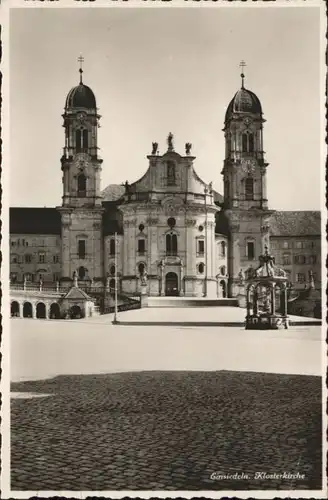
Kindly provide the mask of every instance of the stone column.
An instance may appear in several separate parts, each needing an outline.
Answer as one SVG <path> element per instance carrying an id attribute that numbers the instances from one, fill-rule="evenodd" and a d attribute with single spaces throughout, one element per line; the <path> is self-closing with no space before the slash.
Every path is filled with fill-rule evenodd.
<path id="1" fill-rule="evenodd" d="M 128 253 L 129 241 L 129 221 L 125 220 L 124 221 L 123 247 L 122 266 L 123 277 L 129 274 L 129 257 Z"/>
<path id="2" fill-rule="evenodd" d="M 251 292 L 251 288 L 250 284 L 247 288 L 246 298 L 247 304 L 246 303 L 247 311 L 247 316 L 251 315 L 250 314 L 250 298 Z"/>
<path id="3" fill-rule="evenodd" d="M 179 295 L 182 296 L 184 295 L 183 284 L 183 279 L 184 275 L 183 270 L 183 262 L 181 259 L 180 268 L 180 288 Z"/>
<path id="4" fill-rule="evenodd" d="M 36 305 L 35 303 L 31 303 L 32 305 L 32 318 L 35 319 L 36 317 Z"/>
<path id="5" fill-rule="evenodd" d="M 70 223 L 68 222 L 62 222 L 62 230 L 61 253 L 61 263 L 62 277 L 70 277 L 71 273 L 70 258 Z"/>
<path id="6" fill-rule="evenodd" d="M 275 297 L 275 283 L 272 283 L 271 296 L 272 300 L 271 309 L 271 314 L 274 315 L 275 313 L 275 302 L 276 304 Z"/>
<path id="7" fill-rule="evenodd" d="M 161 267 L 161 290 L 160 294 L 161 296 L 165 296 L 165 280 L 164 276 L 165 272 L 165 265 L 163 261 L 163 265 Z"/>
<path id="8" fill-rule="evenodd" d="M 46 319 L 50 319 L 50 305 L 47 301 L 45 304 L 45 313 Z"/>
<path id="9" fill-rule="evenodd" d="M 228 287 L 228 297 L 236 297 L 238 293 L 238 285 L 239 279 L 238 275 L 240 267 L 240 253 L 239 230 L 239 224 L 232 220 L 230 223 L 230 239 L 228 243 L 228 272 L 229 276 Z"/>
<path id="10" fill-rule="evenodd" d="M 261 167 L 261 171 L 260 169 L 261 175 L 261 195 L 263 206 L 263 208 L 266 208 L 267 202 L 267 188 L 266 171 L 266 167 Z"/>
<path id="11" fill-rule="evenodd" d="M 266 221 L 262 221 L 261 230 L 261 251 L 263 255 L 265 252 L 265 248 L 267 247 L 269 251 L 270 249 L 270 227 L 268 222 Z"/>

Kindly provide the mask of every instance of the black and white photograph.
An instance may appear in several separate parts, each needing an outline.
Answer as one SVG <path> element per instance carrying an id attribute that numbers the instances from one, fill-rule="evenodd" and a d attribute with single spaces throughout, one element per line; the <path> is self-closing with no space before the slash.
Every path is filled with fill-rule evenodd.
<path id="1" fill-rule="evenodd" d="M 88 497 L 92 491 L 103 497 L 185 497 L 322 498 L 326 496 L 325 337 L 326 238 L 325 177 L 325 14 L 323 2 L 215 2 L 96 2 L 90 5 L 59 0 L 50 4 L 24 1 L 2 7 L 2 135 L 3 139 L 2 194 L 3 371 L 2 482 L 5 493 L 15 498 L 62 496 Z"/>

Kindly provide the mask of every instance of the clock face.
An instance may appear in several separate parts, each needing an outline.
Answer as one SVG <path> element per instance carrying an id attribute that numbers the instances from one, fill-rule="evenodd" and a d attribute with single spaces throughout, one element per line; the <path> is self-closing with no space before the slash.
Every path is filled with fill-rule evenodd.
<path id="1" fill-rule="evenodd" d="M 255 170 L 256 162 L 254 159 L 246 159 L 242 161 L 242 170 L 246 173 L 252 174 Z"/>
<path id="2" fill-rule="evenodd" d="M 82 112 L 79 112 L 77 115 L 77 120 L 81 122 L 83 122 L 85 120 L 86 116 L 86 114 Z"/>
<path id="3" fill-rule="evenodd" d="M 87 168 L 89 161 L 89 156 L 83 153 L 79 153 L 75 155 L 74 161 L 77 166 L 79 169 L 80 170 L 84 170 L 82 169 Z"/>

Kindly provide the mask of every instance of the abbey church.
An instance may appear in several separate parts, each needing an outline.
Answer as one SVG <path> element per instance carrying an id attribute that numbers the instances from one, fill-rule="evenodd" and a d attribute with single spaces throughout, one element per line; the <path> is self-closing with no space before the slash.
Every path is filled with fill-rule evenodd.
<path id="1" fill-rule="evenodd" d="M 10 212 L 10 278 L 12 283 L 60 283 L 69 285 L 76 274 L 80 285 L 87 284 L 100 288 L 109 280 L 113 288 L 114 274 L 118 275 L 118 287 L 121 292 L 129 294 L 139 293 L 141 278 L 146 282 L 149 296 L 233 297 L 237 295 L 241 276 L 247 276 L 258 264 L 259 255 L 269 246 L 278 263 L 286 270 L 291 284 L 297 289 L 305 289 L 310 276 L 316 287 L 321 287 L 321 247 L 320 212 L 278 212 L 269 209 L 267 194 L 267 171 L 269 167 L 263 150 L 264 120 L 261 103 L 258 97 L 244 86 L 243 73 L 241 86 L 227 106 L 225 117 L 218 116 L 218 127 L 224 121 L 225 151 L 222 151 L 222 172 L 225 193 L 219 194 L 211 184 L 206 184 L 196 171 L 197 160 L 193 155 L 192 144 L 186 142 L 184 151 L 176 151 L 172 132 L 168 131 L 164 155 L 159 153 L 158 142 L 151 143 L 144 175 L 138 180 L 101 188 L 101 168 L 108 168 L 99 156 L 97 133 L 100 117 L 94 92 L 83 81 L 80 69 L 80 82 L 67 95 L 63 117 L 63 154 L 61 160 L 63 198 L 54 208 L 29 208 L 11 207 Z"/>

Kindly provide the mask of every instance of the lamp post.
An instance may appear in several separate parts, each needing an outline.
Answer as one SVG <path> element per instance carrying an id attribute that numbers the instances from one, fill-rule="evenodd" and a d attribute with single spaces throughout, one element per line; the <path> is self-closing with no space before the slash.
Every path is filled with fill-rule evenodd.
<path id="1" fill-rule="evenodd" d="M 113 324 L 117 324 L 118 323 L 117 314 L 118 313 L 117 308 L 118 310 L 117 303 L 117 233 L 115 232 L 114 240 L 115 242 L 115 259 L 114 263 L 115 269 L 115 291 L 114 302 L 115 300 L 114 309 L 114 315 Z"/>

